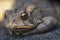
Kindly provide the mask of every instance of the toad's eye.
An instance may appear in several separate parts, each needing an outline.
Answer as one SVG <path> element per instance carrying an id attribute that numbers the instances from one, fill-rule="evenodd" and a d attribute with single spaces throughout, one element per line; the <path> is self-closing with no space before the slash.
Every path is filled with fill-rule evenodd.
<path id="1" fill-rule="evenodd" d="M 26 13 L 21 13 L 21 18 L 22 20 L 26 20 L 28 18 L 28 14 Z"/>

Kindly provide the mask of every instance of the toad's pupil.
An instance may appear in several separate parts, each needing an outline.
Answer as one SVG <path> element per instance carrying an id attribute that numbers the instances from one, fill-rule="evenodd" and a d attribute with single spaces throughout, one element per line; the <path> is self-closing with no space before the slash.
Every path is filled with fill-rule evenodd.
<path id="1" fill-rule="evenodd" d="M 22 13 L 21 15 L 21 19 L 24 20 L 26 20 L 28 17 L 27 13 Z"/>

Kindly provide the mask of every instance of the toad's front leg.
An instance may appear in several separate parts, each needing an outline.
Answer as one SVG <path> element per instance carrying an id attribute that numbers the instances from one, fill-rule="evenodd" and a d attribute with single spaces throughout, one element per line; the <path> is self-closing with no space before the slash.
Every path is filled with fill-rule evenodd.
<path id="1" fill-rule="evenodd" d="M 55 27 L 56 24 L 57 26 L 57 19 L 54 17 L 49 16 L 45 17 L 41 20 L 45 21 L 43 22 L 40 24 L 39 24 L 37 28 L 28 32 L 23 34 L 24 35 L 32 34 L 36 33 L 40 33 L 48 31 Z"/>

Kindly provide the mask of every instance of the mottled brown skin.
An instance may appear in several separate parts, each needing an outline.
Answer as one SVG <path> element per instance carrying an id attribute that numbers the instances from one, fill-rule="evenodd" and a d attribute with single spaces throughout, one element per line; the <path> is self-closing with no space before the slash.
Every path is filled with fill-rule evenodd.
<path id="1" fill-rule="evenodd" d="M 17 0 L 19 1 L 16 1 L 15 5 L 14 5 L 12 10 L 7 10 L 6 12 L 4 24 L 5 24 L 5 28 L 6 26 L 9 31 L 11 35 L 12 34 L 15 33 L 17 35 L 22 34 L 20 35 L 25 35 L 35 33 L 41 32 L 39 33 L 43 32 L 48 31 L 55 27 L 57 23 L 56 13 L 54 9 L 51 5 L 51 4 L 47 2 L 46 6 L 47 5 L 48 5 L 47 8 L 44 6 L 42 6 L 46 4 L 45 3 L 40 1 L 41 0 L 35 0 L 37 1 L 28 0 L 30 1 L 26 0 L 27 1 L 29 2 L 25 2 L 24 0 L 24 2 L 21 0 Z M 30 4 L 32 7 L 29 8 Z M 22 5 L 17 5 L 20 4 Z M 34 5 L 34 3 L 35 3 L 35 4 Z M 35 6 L 32 6 L 33 5 Z M 31 10 L 31 8 L 32 8 L 32 9 Z M 12 31 L 13 31 L 13 32 L 12 33 Z"/>

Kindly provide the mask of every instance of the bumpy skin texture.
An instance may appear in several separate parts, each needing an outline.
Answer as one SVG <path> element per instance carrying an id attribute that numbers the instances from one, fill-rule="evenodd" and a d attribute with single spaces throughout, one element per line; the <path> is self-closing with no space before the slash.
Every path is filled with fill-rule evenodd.
<path id="1" fill-rule="evenodd" d="M 17 0 L 15 5 L 14 5 L 14 7 L 13 7 L 13 13 L 9 14 L 12 15 L 12 17 L 11 17 L 12 19 L 9 19 L 9 18 L 5 19 L 6 20 L 5 23 L 7 22 L 8 23 L 10 22 L 10 20 L 12 20 L 13 18 L 16 17 L 16 14 L 19 14 L 20 11 L 23 10 L 29 5 L 35 3 L 37 7 L 36 8 L 35 10 L 33 10 L 33 12 L 30 14 L 30 19 L 25 21 L 28 22 L 27 24 L 32 23 L 32 24 L 35 23 L 39 25 L 37 25 L 35 29 L 32 29 L 32 30 L 23 34 L 23 35 L 32 34 L 32 33 L 37 33 L 40 32 L 41 33 L 42 32 L 48 31 L 51 30 L 52 28 L 55 27 L 56 24 L 57 24 L 57 18 L 56 18 L 56 13 L 54 9 L 50 3 L 48 3 L 47 1 L 46 2 L 41 0 L 26 0 L 25 2 L 24 0 Z M 40 19 L 43 21 L 42 23 L 38 24 Z M 34 2 L 39 1 L 37 3 Z M 16 22 L 19 22 L 19 21 L 16 21 Z M 43 2 L 45 2 L 44 4 Z M 13 16 L 14 14 L 15 16 Z M 35 20 L 37 20 L 37 22 Z M 9 21 L 8 20 L 9 20 Z M 35 26 L 35 25 L 34 25 Z M 8 27 L 9 28 L 9 27 Z M 15 32 L 15 31 L 14 32 Z M 10 32 L 11 33 L 11 32 Z"/>
<path id="2" fill-rule="evenodd" d="M 60 40 L 60 25 L 59 28 L 57 28 L 53 30 L 46 33 L 41 34 L 37 34 L 29 35 L 24 37 L 12 35 L 13 36 L 9 35 L 9 34 L 7 30 L 7 29 L 4 28 L 3 24 L 0 24 L 0 40 Z M 55 3 L 53 5 L 52 3 L 50 4 L 54 7 L 52 8 L 55 8 L 60 19 L 60 6 Z M 42 3 L 47 6 L 46 7 L 47 9 L 50 3 L 48 2 L 50 1 L 45 0 L 41 0 L 41 4 Z M 29 1 L 24 0 L 24 1 L 29 2 Z M 32 0 L 34 1 L 36 0 Z M 57 25 L 56 27 L 58 27 Z M 22 2 L 22 4 L 23 4 L 23 3 Z"/>

